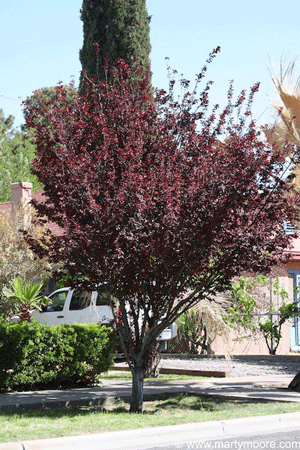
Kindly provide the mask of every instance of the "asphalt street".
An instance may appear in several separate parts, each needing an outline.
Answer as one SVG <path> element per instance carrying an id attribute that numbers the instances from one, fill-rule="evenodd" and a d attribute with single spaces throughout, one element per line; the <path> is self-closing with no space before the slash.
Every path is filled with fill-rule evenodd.
<path id="1" fill-rule="evenodd" d="M 266 434 L 254 434 L 234 437 L 230 438 L 226 437 L 218 440 L 205 440 L 191 441 L 187 443 L 183 443 L 179 442 L 171 446 L 157 447 L 150 447 L 145 450 L 194 450 L 198 449 L 207 450 L 255 450 L 259 449 L 266 450 L 289 450 L 293 449 L 296 450 L 300 448 L 300 431 L 298 429 L 289 431 L 268 433 Z"/>

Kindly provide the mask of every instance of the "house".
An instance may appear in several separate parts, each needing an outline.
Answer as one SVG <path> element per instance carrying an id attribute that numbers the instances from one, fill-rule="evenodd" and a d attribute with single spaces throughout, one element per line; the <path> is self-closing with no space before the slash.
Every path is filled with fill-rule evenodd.
<path id="1" fill-rule="evenodd" d="M 270 310 L 276 312 L 283 302 L 288 303 L 292 301 L 297 303 L 300 302 L 300 236 L 292 240 L 292 247 L 289 253 L 290 259 L 285 265 L 279 266 L 273 269 L 267 280 L 268 282 L 266 287 L 260 289 L 260 296 L 257 301 L 260 308 L 259 315 L 256 316 L 257 321 L 265 319 L 270 319 Z M 217 336 L 211 344 L 211 349 L 214 354 L 223 354 L 227 351 L 232 355 L 265 355 L 270 354 L 261 330 L 253 331 L 246 329 L 239 329 L 237 330 L 232 330 L 229 343 L 225 343 L 221 336 Z M 300 352 L 300 317 L 296 316 L 288 321 L 282 327 L 282 336 L 276 354 L 286 355 L 292 352 Z M 288 297 L 285 301 L 280 294 L 282 288 L 288 293 Z M 279 287 L 278 292 L 274 292 L 274 285 L 278 282 Z M 273 315 L 271 320 L 275 323 L 279 316 Z M 287 227 L 286 232 L 290 233 L 295 232 Z"/>
<path id="2" fill-rule="evenodd" d="M 25 207 L 33 199 L 38 201 L 42 201 L 44 197 L 42 190 L 32 193 L 32 182 L 19 182 L 17 183 L 13 183 L 10 185 L 11 189 L 11 201 L 2 203 L 0 203 L 0 209 L 5 211 L 8 215 L 13 215 L 15 210 L 21 202 Z M 53 223 L 47 223 L 52 233 L 56 236 L 62 235 L 63 231 L 60 227 L 52 222 Z M 28 218 L 24 217 L 24 221 L 31 220 Z"/>
<path id="3" fill-rule="evenodd" d="M 28 205 L 32 199 L 39 201 L 42 201 L 44 196 L 42 190 L 34 193 L 32 193 L 32 183 L 28 182 L 19 182 L 11 184 L 11 201 L 7 202 L 0 203 L 0 210 L 4 211 L 9 217 L 13 216 L 14 212 L 20 207 L 20 203 L 24 207 L 22 216 L 23 224 L 23 228 L 26 229 L 27 225 L 31 218 L 30 208 L 26 208 L 26 205 Z M 54 223 L 48 222 L 48 226 L 53 234 L 56 236 L 62 236 L 63 230 L 59 226 Z M 51 279 L 47 291 L 47 295 L 55 289 L 55 279 Z"/>

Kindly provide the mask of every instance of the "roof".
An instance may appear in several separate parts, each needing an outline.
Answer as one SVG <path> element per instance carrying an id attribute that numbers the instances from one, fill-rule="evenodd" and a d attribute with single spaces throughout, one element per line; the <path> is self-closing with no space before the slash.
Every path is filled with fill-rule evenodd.
<path id="1" fill-rule="evenodd" d="M 52 222 L 48 222 L 48 226 L 50 230 L 53 235 L 58 237 L 63 235 L 64 234 L 64 230 L 56 224 Z M 8 202 L 4 202 L 0 203 L 0 209 L 5 212 L 6 212 L 8 216 L 11 216 L 12 212 L 12 202 L 10 201 Z M 45 196 L 43 190 L 41 190 L 34 193 L 32 193 L 32 199 L 38 202 L 41 202 L 45 200 Z"/>
<path id="2" fill-rule="evenodd" d="M 62 236 L 63 236 L 64 232 L 64 231 L 60 226 L 55 223 L 51 222 L 48 222 L 48 226 L 52 234 L 53 235 L 57 237 Z M 43 189 L 34 193 L 32 193 L 32 199 L 40 203 L 44 202 L 46 199 Z"/>
<path id="3" fill-rule="evenodd" d="M 4 203 L 0 203 L 0 206 L 1 210 L 5 212 L 9 215 L 11 215 L 12 211 L 12 202 L 2 202 Z"/>

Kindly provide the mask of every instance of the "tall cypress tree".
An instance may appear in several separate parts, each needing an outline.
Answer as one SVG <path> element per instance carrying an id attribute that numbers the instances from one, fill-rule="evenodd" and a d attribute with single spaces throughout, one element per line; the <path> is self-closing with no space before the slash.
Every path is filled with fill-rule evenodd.
<path id="1" fill-rule="evenodd" d="M 105 57 L 109 59 L 109 66 L 112 66 L 120 57 L 128 63 L 133 59 L 145 66 L 149 63 L 149 56 L 151 48 L 149 34 L 149 26 L 150 18 L 148 15 L 146 7 L 146 0 L 83 0 L 81 11 L 81 19 L 83 23 L 84 40 L 82 49 L 80 51 L 80 60 L 82 68 L 86 70 L 88 77 L 93 77 L 98 74 L 102 78 L 104 77 L 103 66 Z M 97 59 L 96 53 L 93 44 L 98 42 L 100 51 L 100 58 Z"/>

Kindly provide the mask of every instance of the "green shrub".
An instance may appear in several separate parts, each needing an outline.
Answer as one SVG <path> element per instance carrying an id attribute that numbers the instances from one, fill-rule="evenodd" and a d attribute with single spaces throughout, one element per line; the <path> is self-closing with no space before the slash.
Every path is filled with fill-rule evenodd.
<path id="1" fill-rule="evenodd" d="M 96 324 L 87 324 L 50 326 L 37 323 L 22 322 L 15 324 L 0 322 L 0 390 L 6 390 L 51 389 L 90 385 L 94 383 L 98 375 L 107 371 L 113 362 L 112 352 L 115 344 L 114 334 L 110 328 Z"/>
<path id="2" fill-rule="evenodd" d="M 280 342 L 282 335 L 281 330 L 284 323 L 288 320 L 294 317 L 294 315 L 299 313 L 299 306 L 295 303 L 291 303 L 287 304 L 283 302 L 278 311 L 278 315 L 275 313 L 271 314 L 271 319 L 259 322 L 259 327 L 263 334 L 270 354 L 275 354 Z M 273 314 L 276 317 L 278 318 L 273 318 Z"/>

